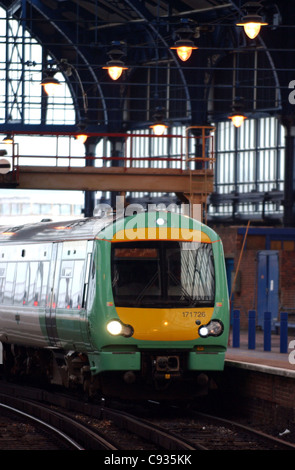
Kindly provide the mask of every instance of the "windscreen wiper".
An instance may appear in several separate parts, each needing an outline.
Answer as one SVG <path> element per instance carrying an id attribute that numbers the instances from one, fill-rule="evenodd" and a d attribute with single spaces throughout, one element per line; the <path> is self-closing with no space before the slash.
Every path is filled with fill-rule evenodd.
<path id="1" fill-rule="evenodd" d="M 138 305 L 141 301 L 145 295 L 146 293 L 152 285 L 156 280 L 158 277 L 158 271 L 155 272 L 155 273 L 142 290 L 139 294 L 135 301 L 135 305 Z"/>
<path id="2" fill-rule="evenodd" d="M 168 276 L 175 282 L 177 286 L 180 286 L 182 292 L 182 296 L 180 298 L 181 301 L 184 298 L 192 304 L 194 305 L 195 301 L 195 300 L 187 291 L 182 285 L 178 278 L 172 273 L 169 270 L 168 272 Z"/>

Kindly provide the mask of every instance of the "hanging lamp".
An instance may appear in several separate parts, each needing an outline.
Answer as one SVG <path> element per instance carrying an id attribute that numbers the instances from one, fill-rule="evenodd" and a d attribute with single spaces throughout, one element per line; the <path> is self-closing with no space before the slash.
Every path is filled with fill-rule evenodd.
<path id="1" fill-rule="evenodd" d="M 251 2 L 251 1 L 242 6 L 244 10 L 245 8 L 246 14 L 239 23 L 236 23 L 237 26 L 243 26 L 246 35 L 251 39 L 253 39 L 258 36 L 259 32 L 260 32 L 261 26 L 267 25 L 269 24 L 263 21 L 262 16 L 258 14 L 262 7 L 260 2 Z"/>
<path id="2" fill-rule="evenodd" d="M 181 21 L 182 25 L 179 29 L 174 32 L 179 38 L 170 49 L 175 49 L 179 58 L 183 61 L 187 61 L 191 56 L 193 49 L 198 49 L 190 38 L 193 35 L 194 31 L 190 28 L 189 24 L 190 20 L 182 18 Z"/>
<path id="3" fill-rule="evenodd" d="M 165 131 L 168 127 L 168 125 L 164 122 L 163 117 L 164 115 L 163 110 L 160 106 L 158 109 L 157 107 L 155 114 L 153 115 L 154 123 L 149 126 L 153 131 L 155 135 L 159 136 L 163 135 Z"/>
<path id="4" fill-rule="evenodd" d="M 228 116 L 228 119 L 231 119 L 232 122 L 235 127 L 238 128 L 242 125 L 244 121 L 247 117 L 242 110 L 243 106 L 242 102 L 243 98 L 236 98 L 236 100 L 233 104 L 232 109 L 232 114 Z"/>
<path id="5" fill-rule="evenodd" d="M 120 46 L 121 46 L 125 43 L 123 43 L 119 41 L 113 41 L 112 44 L 114 48 L 110 50 L 108 54 L 111 60 L 108 61 L 107 64 L 102 68 L 108 70 L 109 75 L 112 80 L 116 80 L 122 76 L 123 70 L 127 70 L 128 68 L 121 59 L 125 54 L 122 50 Z"/>
<path id="6" fill-rule="evenodd" d="M 5 138 L 2 141 L 2 143 L 7 144 L 13 144 L 14 141 L 12 136 L 11 134 L 7 134 Z"/>
<path id="7" fill-rule="evenodd" d="M 54 73 L 55 75 L 56 71 L 48 71 L 47 74 L 47 76 L 45 76 L 41 83 L 41 86 L 43 86 L 44 90 L 48 96 L 54 96 L 56 93 L 58 89 L 61 84 L 55 77 L 54 79 Z"/>

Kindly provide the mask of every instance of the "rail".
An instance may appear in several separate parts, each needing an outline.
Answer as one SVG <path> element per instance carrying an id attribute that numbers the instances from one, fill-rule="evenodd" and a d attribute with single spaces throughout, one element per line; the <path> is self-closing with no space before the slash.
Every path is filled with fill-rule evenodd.
<path id="1" fill-rule="evenodd" d="M 94 147 L 89 144 L 85 144 L 85 155 L 78 155 L 77 146 L 73 151 L 73 139 L 76 135 L 72 133 L 62 133 L 43 132 L 41 137 L 56 137 L 55 148 L 51 150 L 50 154 L 44 155 L 44 144 L 40 141 L 41 151 L 35 155 L 27 151 L 24 153 L 22 148 L 25 144 L 21 142 L 16 142 L 16 138 L 27 134 L 19 132 L 12 135 L 11 154 L 7 158 L 11 166 L 9 174 L 11 182 L 17 182 L 21 166 L 38 166 L 63 167 L 69 169 L 77 167 L 122 167 L 127 173 L 130 168 L 150 169 L 155 168 L 160 170 L 175 169 L 181 172 L 187 170 L 212 170 L 214 162 L 213 133 L 214 128 L 203 126 L 192 126 L 186 130 L 185 135 L 179 134 L 169 134 L 158 136 L 153 134 L 121 133 L 88 133 L 89 142 L 95 142 Z M 38 132 L 32 132 L 28 135 L 32 138 L 41 136 Z M 36 143 L 32 142 L 30 148 L 36 148 Z M 191 129 L 199 135 L 190 135 Z"/>

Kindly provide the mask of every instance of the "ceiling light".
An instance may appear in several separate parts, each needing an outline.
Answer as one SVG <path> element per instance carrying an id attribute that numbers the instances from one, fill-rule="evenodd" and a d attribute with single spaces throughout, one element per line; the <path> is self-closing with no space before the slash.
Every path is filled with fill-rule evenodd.
<path id="1" fill-rule="evenodd" d="M 75 137 L 75 139 L 79 142 L 83 144 L 85 143 L 88 137 L 86 134 L 77 134 Z"/>
<path id="2" fill-rule="evenodd" d="M 115 47 L 114 48 L 110 50 L 108 54 L 111 60 L 107 62 L 106 66 L 103 67 L 103 69 L 107 69 L 109 75 L 112 79 L 113 80 L 117 80 L 122 74 L 123 70 L 127 70 L 129 68 L 125 66 L 125 65 L 121 58 L 125 55 L 121 48 L 119 47 L 125 44 L 117 41 L 115 41 L 112 43 Z"/>
<path id="3" fill-rule="evenodd" d="M 232 114 L 227 118 L 231 119 L 235 127 L 240 127 L 244 121 L 244 120 L 248 118 L 246 117 L 243 111 L 243 97 L 236 97 L 234 103 L 233 101 L 232 110 Z"/>
<path id="4" fill-rule="evenodd" d="M 171 49 L 176 49 L 178 57 L 183 61 L 184 61 L 188 60 L 191 56 L 193 48 L 194 49 L 198 49 L 198 48 L 194 46 L 193 42 L 189 40 L 177 40 L 174 45 Z"/>
<path id="5" fill-rule="evenodd" d="M 124 68 L 124 63 L 120 61 L 120 64 L 119 61 L 110 61 L 106 64 L 108 65 L 102 68 L 105 69 L 107 69 L 109 75 L 112 80 L 116 80 L 121 77 L 123 70 L 127 70 L 129 68 L 125 67 Z"/>
<path id="6" fill-rule="evenodd" d="M 151 125 L 150 128 L 152 128 L 155 135 L 160 136 L 164 133 L 166 128 L 168 128 L 168 126 L 163 123 L 159 122 L 158 122 Z"/>
<path id="7" fill-rule="evenodd" d="M 245 33 L 250 39 L 254 39 L 259 33 L 262 25 L 269 25 L 265 21 L 264 23 L 262 17 L 258 13 L 262 7 L 260 2 L 247 2 L 242 8 L 246 10 L 246 14 L 239 23 L 236 23 L 237 26 L 243 26 Z"/>
<path id="8" fill-rule="evenodd" d="M 179 58 L 183 61 L 188 60 L 191 56 L 193 49 L 198 49 L 190 38 L 195 32 L 190 28 L 190 22 L 192 21 L 186 18 L 181 19 L 181 27 L 174 32 L 179 38 L 170 49 L 176 49 Z"/>
<path id="9" fill-rule="evenodd" d="M 7 144 L 13 144 L 13 138 L 9 133 L 2 141 L 2 143 Z"/>
<path id="10" fill-rule="evenodd" d="M 168 127 L 163 120 L 164 112 L 163 108 L 162 107 L 158 107 L 156 110 L 155 114 L 153 116 L 154 122 L 148 127 L 152 128 L 155 135 L 159 136 L 163 135 L 163 134 Z"/>
<path id="11" fill-rule="evenodd" d="M 54 96 L 56 93 L 58 89 L 61 84 L 59 81 L 52 76 L 48 76 L 44 78 L 41 83 L 41 86 L 43 86 L 44 90 L 48 96 Z"/>
<path id="12" fill-rule="evenodd" d="M 236 128 L 240 127 L 245 119 L 247 119 L 247 117 L 243 114 L 234 114 L 230 116 L 227 117 L 232 120 L 232 122 Z"/>

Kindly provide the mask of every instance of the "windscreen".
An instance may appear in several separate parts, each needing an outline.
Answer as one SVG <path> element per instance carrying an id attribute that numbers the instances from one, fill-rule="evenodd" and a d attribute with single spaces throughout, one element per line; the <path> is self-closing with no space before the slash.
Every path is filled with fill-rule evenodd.
<path id="1" fill-rule="evenodd" d="M 154 241 L 144 242 L 116 243 L 112 245 L 112 283 L 115 305 L 119 306 L 142 307 L 159 307 L 168 308 L 206 306 L 214 306 L 215 285 L 213 253 L 211 244 L 192 242 Z"/>

